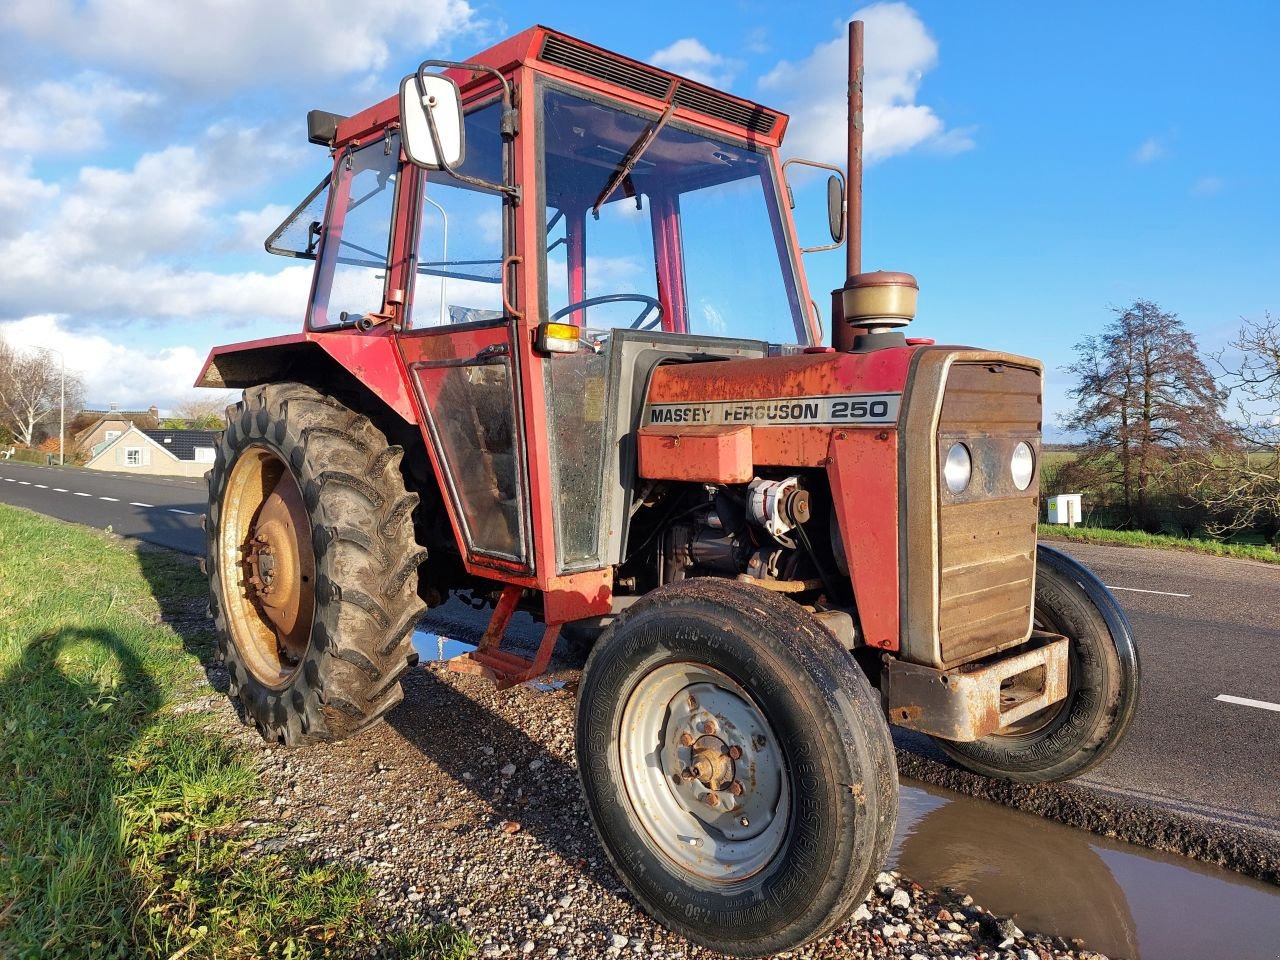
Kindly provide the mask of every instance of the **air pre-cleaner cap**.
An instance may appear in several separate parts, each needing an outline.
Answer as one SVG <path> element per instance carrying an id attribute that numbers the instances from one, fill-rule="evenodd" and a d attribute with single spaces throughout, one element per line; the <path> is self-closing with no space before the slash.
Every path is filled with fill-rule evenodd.
<path id="1" fill-rule="evenodd" d="M 919 288 L 916 279 L 908 273 L 883 271 L 850 275 L 842 291 L 843 319 L 847 325 L 866 328 L 894 328 L 908 325 L 915 317 Z"/>

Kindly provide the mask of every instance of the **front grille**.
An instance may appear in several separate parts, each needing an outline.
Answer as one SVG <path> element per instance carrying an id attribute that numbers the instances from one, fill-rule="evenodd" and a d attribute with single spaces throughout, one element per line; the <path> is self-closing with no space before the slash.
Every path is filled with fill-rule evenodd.
<path id="1" fill-rule="evenodd" d="M 712 90 L 681 81 L 675 84 L 674 92 L 671 78 L 657 71 L 634 63 L 604 55 L 597 51 L 585 48 L 556 35 L 548 35 L 544 41 L 538 59 L 645 95 L 661 101 L 671 100 L 678 105 L 744 128 L 750 131 L 767 135 L 772 133 L 778 118 L 776 114 L 761 107 L 741 102 Z"/>
<path id="2" fill-rule="evenodd" d="M 938 639 L 942 662 L 949 667 L 1022 642 L 1029 633 L 1033 600 L 1038 502 L 1038 474 L 1025 492 L 1015 489 L 1007 468 L 1015 445 L 1024 439 L 1038 446 L 1041 413 L 1040 376 L 1034 370 L 1002 364 L 954 364 L 947 379 L 938 428 L 935 455 L 942 459 L 956 441 L 966 442 L 974 460 L 974 473 L 968 489 L 959 496 L 939 489 L 938 528 Z"/>

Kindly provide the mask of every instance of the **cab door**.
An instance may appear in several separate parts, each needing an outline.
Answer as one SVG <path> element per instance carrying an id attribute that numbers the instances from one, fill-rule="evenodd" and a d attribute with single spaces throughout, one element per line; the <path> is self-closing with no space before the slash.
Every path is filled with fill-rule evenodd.
<path id="1" fill-rule="evenodd" d="M 519 322 L 509 303 L 512 210 L 501 193 L 455 179 L 442 172 L 408 169 L 415 178 L 410 222 L 417 225 L 406 267 L 412 289 L 409 311 L 395 336 L 423 415 L 423 423 L 468 564 L 514 573 L 532 572 L 533 556 L 530 530 L 528 464 L 520 398 L 522 377 L 516 339 Z M 465 112 L 466 155 L 461 171 L 483 181 L 502 182 L 504 144 L 499 131 L 501 104 L 495 100 Z"/>

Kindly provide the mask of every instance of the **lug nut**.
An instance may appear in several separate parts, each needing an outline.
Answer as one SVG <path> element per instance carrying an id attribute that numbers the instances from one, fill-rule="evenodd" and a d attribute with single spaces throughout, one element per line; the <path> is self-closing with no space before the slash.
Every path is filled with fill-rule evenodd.
<path id="1" fill-rule="evenodd" d="M 719 803 L 719 798 L 717 794 L 713 792 L 708 792 L 703 798 L 705 804 L 711 807 L 716 807 Z"/>
<path id="2" fill-rule="evenodd" d="M 714 735 L 716 731 L 716 725 L 714 721 L 708 720 L 701 725 L 702 732 L 706 735 Z"/>
<path id="3" fill-rule="evenodd" d="M 736 745 L 728 747 L 727 754 L 731 760 L 736 760 L 740 759 L 742 755 L 742 751 L 740 747 Z"/>
<path id="4" fill-rule="evenodd" d="M 734 796 L 740 796 L 743 794 L 744 790 L 743 786 L 740 781 L 734 780 L 729 787 L 729 792 Z"/>
<path id="5" fill-rule="evenodd" d="M 692 746 L 694 742 L 694 737 L 689 733 L 687 732 L 682 734 L 679 741 L 682 746 L 688 747 Z"/>

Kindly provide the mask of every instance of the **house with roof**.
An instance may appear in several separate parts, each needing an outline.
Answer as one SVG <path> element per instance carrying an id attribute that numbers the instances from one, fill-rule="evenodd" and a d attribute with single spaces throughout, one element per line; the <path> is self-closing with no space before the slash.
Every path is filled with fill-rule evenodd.
<path id="1" fill-rule="evenodd" d="M 70 457 L 94 458 L 107 443 L 118 438 L 132 426 L 145 430 L 159 427 L 159 409 L 153 405 L 146 410 L 121 410 L 113 402 L 107 410 L 82 410 L 71 421 L 71 440 L 67 452 Z"/>
<path id="2" fill-rule="evenodd" d="M 101 445 L 86 464 L 85 468 L 144 475 L 202 477 L 212 466 L 220 431 L 196 430 L 141 429 L 131 424 L 127 429 L 111 440 Z"/>

